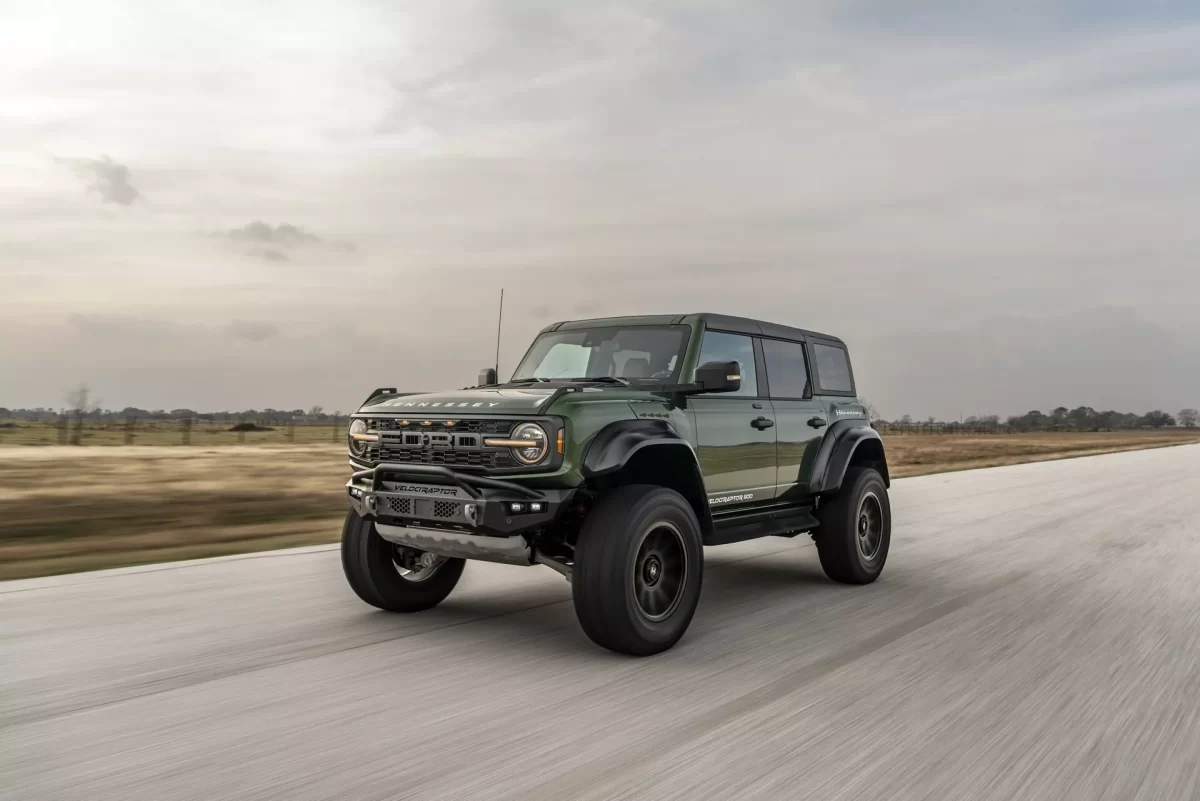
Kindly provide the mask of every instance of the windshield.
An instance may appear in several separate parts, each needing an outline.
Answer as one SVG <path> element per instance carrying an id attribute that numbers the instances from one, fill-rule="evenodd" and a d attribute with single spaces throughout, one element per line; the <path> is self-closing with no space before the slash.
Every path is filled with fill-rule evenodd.
<path id="1" fill-rule="evenodd" d="M 549 379 L 621 379 L 634 383 L 674 383 L 681 365 L 690 329 L 685 326 L 613 326 L 550 332 L 539 336 L 515 372 L 512 380 Z"/>

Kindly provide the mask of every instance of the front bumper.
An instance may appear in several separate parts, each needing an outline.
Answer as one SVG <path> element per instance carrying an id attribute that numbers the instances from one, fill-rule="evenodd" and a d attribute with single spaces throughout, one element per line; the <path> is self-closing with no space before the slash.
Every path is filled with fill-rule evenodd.
<path id="1" fill-rule="evenodd" d="M 575 489 L 533 489 L 515 482 L 461 473 L 442 466 L 385 463 L 355 473 L 346 486 L 350 505 L 360 517 L 373 519 L 381 536 L 388 541 L 444 556 L 480 559 L 530 565 L 535 561 L 530 539 L 537 530 L 553 523 L 570 503 Z"/>

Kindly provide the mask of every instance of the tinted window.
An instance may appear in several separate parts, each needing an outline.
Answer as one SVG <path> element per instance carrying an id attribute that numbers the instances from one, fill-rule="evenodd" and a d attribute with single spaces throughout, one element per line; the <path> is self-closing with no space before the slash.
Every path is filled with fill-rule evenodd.
<path id="1" fill-rule="evenodd" d="M 766 367 L 771 397 L 777 398 L 802 398 L 809 395 L 809 387 L 804 348 L 801 344 L 776 340 L 763 339 L 762 345 L 766 362 Z"/>
<path id="2" fill-rule="evenodd" d="M 818 381 L 822 391 L 835 392 L 852 392 L 852 384 L 848 359 L 844 349 L 837 347 L 813 343 L 811 346 L 816 366 Z"/>
<path id="3" fill-rule="evenodd" d="M 742 380 L 740 389 L 736 392 L 720 393 L 725 396 L 757 396 L 757 382 L 752 339 L 748 336 L 707 331 L 704 336 L 698 365 L 716 361 L 721 362 L 736 361 L 740 364 Z"/>

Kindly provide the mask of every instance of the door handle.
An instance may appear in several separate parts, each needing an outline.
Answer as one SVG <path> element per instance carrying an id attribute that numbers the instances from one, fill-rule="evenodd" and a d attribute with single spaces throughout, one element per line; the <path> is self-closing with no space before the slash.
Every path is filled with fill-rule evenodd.
<path id="1" fill-rule="evenodd" d="M 818 416 L 814 416 L 807 421 L 807 424 L 811 427 L 815 429 L 826 426 L 827 422 L 824 418 Z"/>
<path id="2" fill-rule="evenodd" d="M 760 417 L 751 421 L 752 427 L 761 430 L 774 426 L 774 421 L 768 418 Z"/>

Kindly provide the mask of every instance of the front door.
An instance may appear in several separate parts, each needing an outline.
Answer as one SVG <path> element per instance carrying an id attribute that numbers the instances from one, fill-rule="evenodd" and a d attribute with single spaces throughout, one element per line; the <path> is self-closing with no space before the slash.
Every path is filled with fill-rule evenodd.
<path id="1" fill-rule="evenodd" d="M 828 424 L 826 409 L 822 403 L 814 397 L 803 344 L 781 340 L 763 339 L 761 343 L 765 362 L 767 382 L 776 420 L 778 451 L 777 493 L 781 499 L 805 496 L 809 490 L 812 464 Z"/>
<path id="2" fill-rule="evenodd" d="M 736 392 L 693 396 L 690 401 L 695 417 L 697 452 L 709 501 L 715 508 L 771 499 L 775 496 L 776 474 L 776 433 L 774 415 L 770 400 L 760 396 L 752 337 L 706 330 L 698 363 L 736 361 L 741 365 L 742 387 Z"/>

